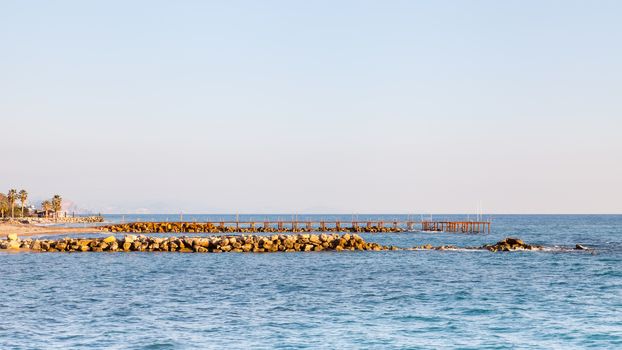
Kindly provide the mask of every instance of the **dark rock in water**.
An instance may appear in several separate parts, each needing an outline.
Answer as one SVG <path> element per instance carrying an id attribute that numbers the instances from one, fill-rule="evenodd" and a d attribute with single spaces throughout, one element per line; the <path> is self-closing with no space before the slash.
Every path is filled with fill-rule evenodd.
<path id="1" fill-rule="evenodd" d="M 516 238 L 509 237 L 500 241 L 493 245 L 486 245 L 481 248 L 483 248 L 493 252 L 502 251 L 530 250 L 538 250 L 543 247 L 531 245 L 525 243 L 521 240 Z"/>
<path id="2" fill-rule="evenodd" d="M 587 250 L 590 249 L 586 247 L 579 244 L 576 244 L 575 249 L 576 250 Z"/>
<path id="3" fill-rule="evenodd" d="M 515 245 L 524 246 L 525 244 L 523 241 L 517 238 L 507 237 L 509 238 L 506 238 L 502 241 L 500 242 L 504 242 L 506 244 L 511 245 Z"/>

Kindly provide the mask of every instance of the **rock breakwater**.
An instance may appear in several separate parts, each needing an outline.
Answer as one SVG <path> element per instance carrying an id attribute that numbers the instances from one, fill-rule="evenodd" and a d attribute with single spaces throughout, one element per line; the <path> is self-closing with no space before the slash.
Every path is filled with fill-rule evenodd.
<path id="1" fill-rule="evenodd" d="M 242 252 L 288 252 L 366 250 L 374 251 L 389 250 L 395 250 L 399 248 L 364 241 L 361 237 L 355 234 L 318 234 L 298 234 L 300 235 L 244 236 L 185 237 L 170 237 L 166 238 L 129 235 L 119 239 L 114 236 L 103 238 L 71 238 L 43 240 L 20 240 L 14 235 L 9 235 L 6 240 L 0 241 L 0 249 L 25 249 L 42 252 L 100 252 L 107 251 L 114 252 L 118 251 L 125 252 L 133 251 L 144 252 L 195 252 L 199 253 Z"/>
<path id="2" fill-rule="evenodd" d="M 254 225 L 245 227 L 211 223 L 177 222 L 135 222 L 131 223 L 100 226 L 100 229 L 108 232 L 139 233 L 232 233 L 236 232 L 243 233 L 265 233 L 288 232 L 296 233 L 301 232 L 364 232 L 370 233 L 377 232 L 404 232 L 404 228 L 398 227 L 358 226 L 354 227 L 350 226 L 328 227 L 286 227 L 262 226 Z"/>
<path id="3" fill-rule="evenodd" d="M 58 222 L 69 223 L 97 223 L 104 222 L 104 218 L 101 216 L 81 216 L 79 217 L 66 217 L 60 218 L 59 217 Z"/>
<path id="4" fill-rule="evenodd" d="M 429 244 L 407 248 L 403 248 L 392 246 L 385 246 L 377 243 L 367 242 L 357 234 L 308 234 L 304 233 L 293 235 L 275 234 L 270 236 L 248 235 L 200 237 L 153 237 L 142 235 L 126 235 L 122 238 L 111 236 L 100 238 L 29 239 L 22 240 L 15 234 L 9 234 L 6 239 L 0 241 L 0 249 L 45 252 L 189 252 L 204 253 L 241 252 L 254 253 L 283 252 L 349 251 L 424 250 L 475 250 L 497 252 L 552 250 L 542 246 L 526 244 L 522 240 L 515 238 L 506 238 L 494 244 L 477 247 L 460 247 L 449 245 L 433 246 Z M 583 250 L 586 248 L 558 248 L 558 251 Z"/>

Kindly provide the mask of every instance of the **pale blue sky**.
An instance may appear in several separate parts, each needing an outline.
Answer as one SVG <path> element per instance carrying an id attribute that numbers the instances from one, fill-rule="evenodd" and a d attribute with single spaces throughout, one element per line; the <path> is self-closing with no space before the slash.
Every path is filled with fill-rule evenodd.
<path id="1" fill-rule="evenodd" d="M 216 212 L 265 213 L 274 212 L 366 213 L 473 212 L 480 202 L 486 211 L 501 213 L 622 213 L 622 1 L 59 1 L 0 1 L 0 145 L 3 151 L 0 172 L 0 186 L 29 189 L 33 199 L 59 192 L 82 207 L 105 212 Z"/>

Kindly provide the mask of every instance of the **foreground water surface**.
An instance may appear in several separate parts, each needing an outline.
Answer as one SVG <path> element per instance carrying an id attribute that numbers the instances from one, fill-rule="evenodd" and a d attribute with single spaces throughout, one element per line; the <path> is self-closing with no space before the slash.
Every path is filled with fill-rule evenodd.
<path id="1" fill-rule="evenodd" d="M 495 242 L 506 236 L 517 236 L 530 243 L 552 246 L 574 246 L 577 242 L 594 248 L 595 252 L 518 252 L 510 253 L 431 251 L 335 252 L 260 254 L 101 253 L 0 253 L 0 349 L 99 349 L 292 348 L 586 348 L 622 348 L 622 216 L 586 216 L 494 216 L 493 233 L 486 235 L 466 235 L 429 233 L 363 234 L 365 240 L 406 247 L 420 244 L 472 246 Z M 109 221 L 164 220 L 164 216 L 108 216 Z M 184 220 L 205 221 L 216 217 L 184 216 Z M 400 216 L 382 216 L 389 221 Z M 347 221 L 350 215 L 338 218 Z"/>

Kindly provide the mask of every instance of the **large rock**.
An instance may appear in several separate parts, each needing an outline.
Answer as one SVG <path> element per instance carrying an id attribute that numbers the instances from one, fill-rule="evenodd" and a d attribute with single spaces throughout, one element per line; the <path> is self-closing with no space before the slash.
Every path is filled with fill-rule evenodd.
<path id="1" fill-rule="evenodd" d="M 15 240 L 11 240 L 13 241 L 8 241 L 7 248 L 5 249 L 19 249 L 21 245 L 21 243 Z"/>
<path id="2" fill-rule="evenodd" d="M 18 239 L 18 238 L 17 234 L 13 233 L 9 233 L 7 236 L 7 240 L 10 241 L 17 241 Z"/>
<path id="3" fill-rule="evenodd" d="M 493 245 L 486 245 L 482 247 L 488 250 L 494 252 L 501 251 L 505 251 L 526 250 L 541 249 L 541 246 L 535 246 L 524 243 L 522 240 L 515 238 L 509 237 L 500 241 Z"/>
<path id="4" fill-rule="evenodd" d="M 36 240 L 32 243 L 31 248 L 33 250 L 40 250 L 41 248 L 41 244 L 39 240 Z"/>

